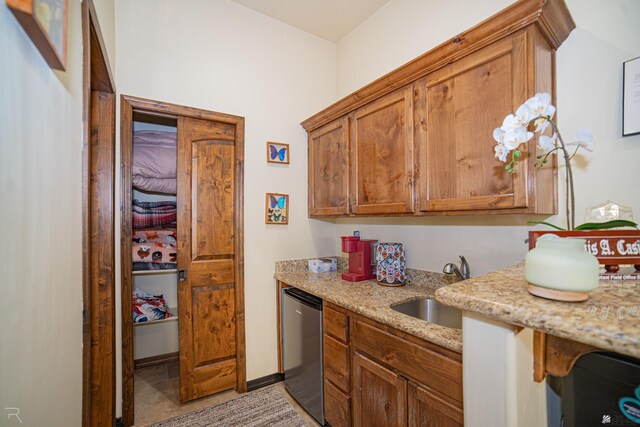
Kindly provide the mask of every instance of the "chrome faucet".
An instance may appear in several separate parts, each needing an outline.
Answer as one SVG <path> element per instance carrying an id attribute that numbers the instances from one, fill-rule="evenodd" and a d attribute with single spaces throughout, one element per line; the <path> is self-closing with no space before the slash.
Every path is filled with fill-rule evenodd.
<path id="1" fill-rule="evenodd" d="M 448 274 L 454 274 L 461 280 L 465 280 L 470 278 L 470 270 L 469 265 L 464 256 L 459 256 L 461 261 L 460 268 L 454 263 L 449 263 L 445 265 L 443 269 L 443 273 Z"/>

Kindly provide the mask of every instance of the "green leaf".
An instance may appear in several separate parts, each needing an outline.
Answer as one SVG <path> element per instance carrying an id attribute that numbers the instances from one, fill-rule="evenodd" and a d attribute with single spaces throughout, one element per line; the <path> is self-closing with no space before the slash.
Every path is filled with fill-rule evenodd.
<path id="1" fill-rule="evenodd" d="M 545 221 L 528 221 L 529 224 L 537 224 L 535 225 L 541 224 L 549 226 L 556 229 L 560 231 L 566 231 L 566 229 L 560 227 L 553 224 L 549 223 Z"/>
<path id="2" fill-rule="evenodd" d="M 602 230 L 620 227 L 632 227 L 637 228 L 637 223 L 631 221 L 623 220 L 613 220 L 608 222 L 600 223 L 585 223 L 575 227 L 575 230 Z"/>

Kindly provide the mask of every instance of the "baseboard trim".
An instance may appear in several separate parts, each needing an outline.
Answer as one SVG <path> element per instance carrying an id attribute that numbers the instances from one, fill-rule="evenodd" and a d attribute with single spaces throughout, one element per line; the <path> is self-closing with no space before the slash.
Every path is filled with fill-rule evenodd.
<path id="1" fill-rule="evenodd" d="M 173 352 L 175 353 L 170 353 L 144 358 L 138 359 L 134 361 L 134 365 L 135 369 L 158 365 L 179 360 L 179 352 Z"/>
<path id="2" fill-rule="evenodd" d="M 275 373 L 263 377 L 252 380 L 247 382 L 247 391 L 252 391 L 280 382 L 284 381 L 284 374 L 280 373 Z"/>

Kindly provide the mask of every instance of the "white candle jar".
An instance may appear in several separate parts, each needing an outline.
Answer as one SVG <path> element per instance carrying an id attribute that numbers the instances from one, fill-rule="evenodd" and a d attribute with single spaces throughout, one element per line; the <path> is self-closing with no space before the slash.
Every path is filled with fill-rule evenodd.
<path id="1" fill-rule="evenodd" d="M 557 290 L 573 292 L 588 292 L 598 288 L 599 284 L 599 264 L 597 258 L 585 250 L 586 241 L 582 239 L 570 238 L 556 238 L 554 239 L 539 239 L 535 248 L 528 253 L 525 259 L 525 279 L 531 284 L 542 287 Z"/>

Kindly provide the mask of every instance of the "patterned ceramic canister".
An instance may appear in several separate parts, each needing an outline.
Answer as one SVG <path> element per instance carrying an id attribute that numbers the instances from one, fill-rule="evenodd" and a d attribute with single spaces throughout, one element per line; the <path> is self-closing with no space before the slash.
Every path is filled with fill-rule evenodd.
<path id="1" fill-rule="evenodd" d="M 378 243 L 376 247 L 376 256 L 377 266 L 376 275 L 378 284 L 385 286 L 400 286 L 404 285 L 405 279 L 405 252 L 403 244 L 399 243 Z"/>

